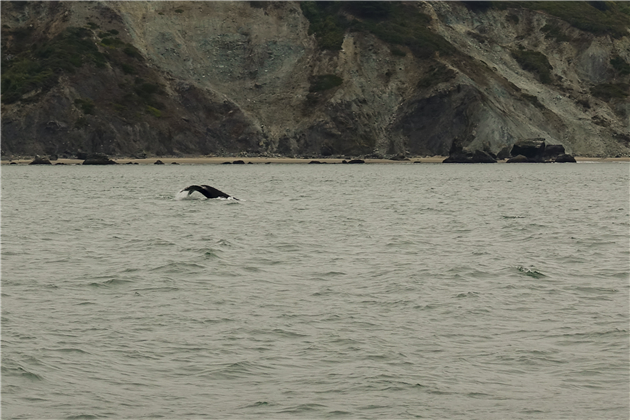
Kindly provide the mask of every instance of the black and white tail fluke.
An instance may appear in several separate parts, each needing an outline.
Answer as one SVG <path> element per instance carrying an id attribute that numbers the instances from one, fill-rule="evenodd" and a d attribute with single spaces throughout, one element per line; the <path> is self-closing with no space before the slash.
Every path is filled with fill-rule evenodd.
<path id="1" fill-rule="evenodd" d="M 227 194 L 213 187 L 206 185 L 192 185 L 187 187 L 180 191 L 179 193 L 188 192 L 188 196 L 189 195 L 196 191 L 199 192 L 209 199 L 217 198 L 230 199 L 238 200 L 238 199 Z"/>

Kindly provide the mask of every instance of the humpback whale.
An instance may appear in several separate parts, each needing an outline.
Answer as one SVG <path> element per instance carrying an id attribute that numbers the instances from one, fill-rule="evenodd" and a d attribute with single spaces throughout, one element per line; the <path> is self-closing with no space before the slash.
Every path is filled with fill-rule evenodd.
<path id="1" fill-rule="evenodd" d="M 238 200 L 238 199 L 227 194 L 217 189 L 207 185 L 192 185 L 187 187 L 179 192 L 188 192 L 188 196 L 189 195 L 196 191 L 199 192 L 209 199 L 216 198 L 221 198 Z"/>

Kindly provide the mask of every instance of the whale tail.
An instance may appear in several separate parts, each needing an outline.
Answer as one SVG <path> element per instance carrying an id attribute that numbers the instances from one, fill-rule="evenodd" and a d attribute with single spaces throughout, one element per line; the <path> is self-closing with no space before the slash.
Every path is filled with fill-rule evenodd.
<path id="1" fill-rule="evenodd" d="M 188 196 L 189 195 L 196 191 L 199 192 L 209 199 L 216 198 L 233 199 L 238 201 L 238 199 L 227 194 L 213 187 L 206 185 L 192 185 L 187 187 L 179 192 L 188 192 Z"/>

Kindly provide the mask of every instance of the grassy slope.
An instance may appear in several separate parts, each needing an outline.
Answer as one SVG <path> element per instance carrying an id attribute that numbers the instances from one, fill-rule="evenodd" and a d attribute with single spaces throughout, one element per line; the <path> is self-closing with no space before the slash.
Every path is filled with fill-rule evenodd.
<path id="1" fill-rule="evenodd" d="M 628 29 L 630 25 L 630 3 L 605 1 L 513 1 L 515 2 L 496 2 L 493 6 L 501 8 L 522 8 L 541 11 L 562 19 L 578 29 L 598 35 L 609 35 L 615 38 L 619 38 L 623 36 L 628 36 Z"/>
<path id="2" fill-rule="evenodd" d="M 36 101 L 39 95 L 33 93 L 44 93 L 56 85 L 61 74 L 73 74 L 81 67 L 92 66 L 95 72 L 110 72 L 115 69 L 120 69 L 119 86 L 125 93 L 110 105 L 118 112 L 128 112 L 128 109 L 137 110 L 159 118 L 163 105 L 155 97 L 161 93 L 157 83 L 146 80 L 147 74 L 141 70 L 143 58 L 136 48 L 118 38 L 116 30 L 103 31 L 95 24 L 88 22 L 85 27 L 69 27 L 52 39 L 40 38 L 31 30 L 21 28 L 12 29 L 6 25 L 2 27 L 3 48 L 2 77 L 2 103 L 13 103 L 19 101 Z M 95 105 L 90 99 L 74 101 L 85 114 L 93 114 Z M 111 75 L 118 74 L 116 70 Z"/>
<path id="3" fill-rule="evenodd" d="M 408 46 L 417 56 L 427 56 L 437 51 L 441 53 L 453 53 L 453 47 L 441 37 L 429 30 L 430 17 L 421 13 L 412 5 L 396 2 L 318 2 L 308 1 L 300 3 L 303 12 L 310 23 L 309 33 L 315 34 L 322 49 L 339 50 L 346 30 L 360 30 L 370 32 L 388 43 Z M 464 3 L 466 7 L 481 12 L 490 8 L 521 8 L 541 11 L 564 20 L 579 29 L 598 35 L 609 35 L 617 38 L 628 35 L 630 24 L 630 3 L 607 1 L 499 1 L 495 2 L 471 1 Z"/>
<path id="4" fill-rule="evenodd" d="M 396 2 L 301 2 L 301 8 L 310 23 L 309 33 L 315 34 L 321 48 L 329 50 L 340 50 L 345 31 L 361 31 L 370 32 L 382 40 L 391 44 L 408 47 L 414 55 L 423 58 L 429 57 L 438 52 L 446 55 L 454 53 L 455 49 L 445 39 L 431 31 L 428 27 L 431 21 L 430 17 L 422 13 L 413 5 Z M 398 48 L 395 53 L 402 54 Z"/>

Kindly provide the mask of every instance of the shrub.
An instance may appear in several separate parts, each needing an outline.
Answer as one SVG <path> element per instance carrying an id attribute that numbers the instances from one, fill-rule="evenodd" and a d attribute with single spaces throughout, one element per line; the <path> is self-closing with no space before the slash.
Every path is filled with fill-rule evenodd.
<path id="1" fill-rule="evenodd" d="M 610 63 L 616 71 L 622 75 L 626 75 L 630 74 L 630 64 L 623 59 L 623 58 L 619 56 L 614 56 L 610 61 Z"/>
<path id="2" fill-rule="evenodd" d="M 148 105 L 146 107 L 147 112 L 157 118 L 160 118 L 162 114 L 161 111 L 155 108 Z"/>
<path id="3" fill-rule="evenodd" d="M 484 12 L 490 8 L 492 7 L 492 2 L 488 1 L 465 1 L 464 4 L 468 9 L 477 12 Z"/>
<path id="4" fill-rule="evenodd" d="M 175 12 L 180 14 L 184 12 L 184 10 L 182 9 L 175 9 Z"/>
<path id="5" fill-rule="evenodd" d="M 535 95 L 531 95 L 524 93 L 522 93 L 522 97 L 529 102 L 539 109 L 545 109 L 544 105 L 541 103 Z"/>
<path id="6" fill-rule="evenodd" d="M 143 57 L 142 56 L 139 50 L 132 45 L 127 43 L 123 50 L 124 53 L 129 56 L 137 59 L 141 59 Z"/>
<path id="7" fill-rule="evenodd" d="M 100 28 L 100 26 L 92 22 L 87 22 L 86 26 L 90 27 L 93 30 Z"/>
<path id="8" fill-rule="evenodd" d="M 84 117 L 80 117 L 75 123 L 75 128 L 83 128 L 89 125 L 88 119 Z"/>
<path id="9" fill-rule="evenodd" d="M 600 98 L 604 100 L 608 101 L 615 98 L 625 98 L 629 96 L 630 85 L 623 83 L 607 83 L 605 84 L 600 84 L 595 86 L 590 89 L 592 95 Z"/>
<path id="10" fill-rule="evenodd" d="M 347 3 L 346 10 L 353 14 L 362 18 L 383 19 L 387 19 L 392 12 L 394 6 L 392 2 L 384 1 L 352 1 Z"/>
<path id="11" fill-rule="evenodd" d="M 81 99 L 79 98 L 74 100 L 74 104 L 78 106 L 83 112 L 85 114 L 93 114 L 95 106 L 93 102 L 89 99 Z"/>
<path id="12" fill-rule="evenodd" d="M 113 103 L 112 106 L 116 112 L 117 112 L 121 113 L 126 111 L 127 109 L 127 107 L 121 104 L 115 103 Z"/>
<path id="13" fill-rule="evenodd" d="M 516 25 L 518 24 L 520 20 L 518 16 L 513 14 L 509 14 L 505 17 L 508 22 L 513 24 Z"/>
<path id="14" fill-rule="evenodd" d="M 129 65 L 125 63 L 121 63 L 121 68 L 125 74 L 132 75 L 130 74 L 135 74 L 136 72 L 133 66 Z"/>
<path id="15" fill-rule="evenodd" d="M 560 42 L 564 42 L 572 40 L 571 38 L 562 32 L 561 28 L 555 23 L 549 23 L 541 28 L 541 31 L 545 33 L 545 38 L 550 39 L 555 39 Z"/>
<path id="16" fill-rule="evenodd" d="M 391 48 L 390 51 L 392 54 L 392 55 L 396 56 L 405 57 L 407 53 L 398 48 L 394 47 L 395 48 Z"/>
<path id="17" fill-rule="evenodd" d="M 118 38 L 109 38 L 109 37 L 101 40 L 102 44 L 109 47 L 116 48 L 121 46 L 126 45 L 123 41 Z"/>
<path id="18" fill-rule="evenodd" d="M 248 2 L 251 8 L 265 8 L 267 7 L 269 2 L 267 1 L 250 1 Z"/>
<path id="19" fill-rule="evenodd" d="M 540 81 L 545 84 L 551 83 L 552 79 L 550 70 L 554 69 L 550 64 L 546 56 L 540 52 L 527 50 L 513 50 L 512 55 L 523 69 L 537 75 Z"/>
<path id="20" fill-rule="evenodd" d="M 159 90 L 159 86 L 155 84 L 147 83 L 142 83 L 135 87 L 134 86 L 134 90 L 137 95 L 143 98 L 147 98 L 151 96 L 153 94 L 158 92 Z"/>
<path id="21" fill-rule="evenodd" d="M 331 89 L 340 85 L 343 83 L 343 79 L 335 75 L 329 74 L 324 75 L 314 76 L 311 81 L 309 92 L 318 92 Z"/>
<path id="22" fill-rule="evenodd" d="M 587 3 L 593 7 L 601 11 L 605 11 L 609 8 L 605 1 L 598 0 L 600 1 L 588 1 Z"/>
<path id="23" fill-rule="evenodd" d="M 112 29 L 108 31 L 110 34 L 114 35 L 118 35 L 119 33 L 119 31 L 115 29 Z"/>
<path id="24" fill-rule="evenodd" d="M 456 72 L 448 67 L 441 63 L 438 63 L 431 66 L 427 74 L 423 78 L 419 80 L 418 85 L 419 88 L 425 88 L 449 81 L 456 77 Z"/>

